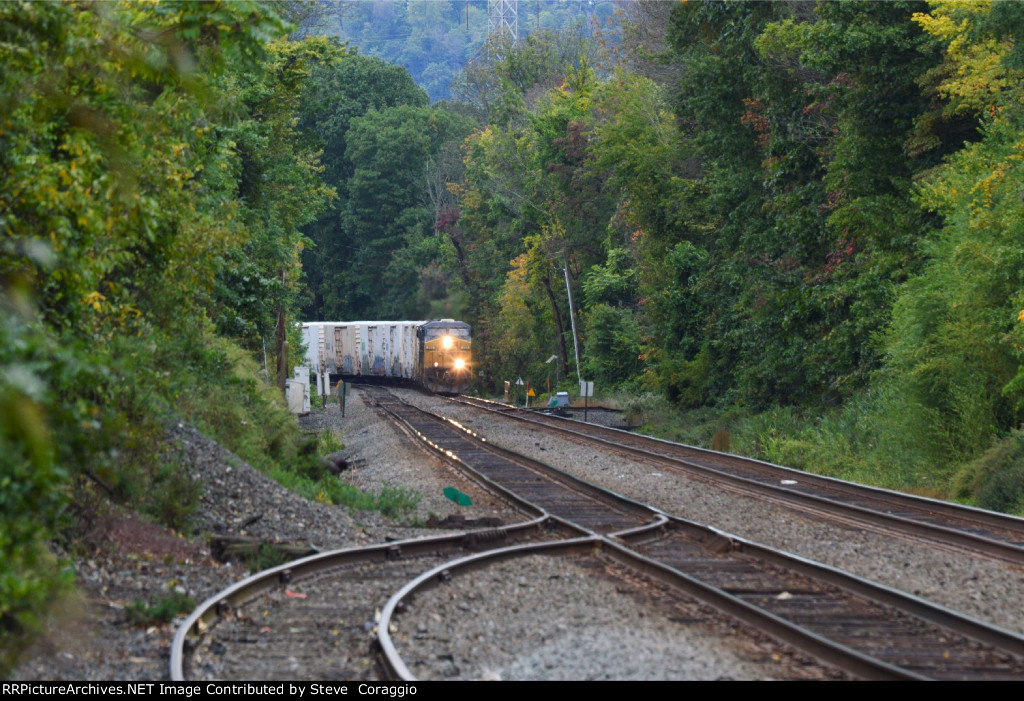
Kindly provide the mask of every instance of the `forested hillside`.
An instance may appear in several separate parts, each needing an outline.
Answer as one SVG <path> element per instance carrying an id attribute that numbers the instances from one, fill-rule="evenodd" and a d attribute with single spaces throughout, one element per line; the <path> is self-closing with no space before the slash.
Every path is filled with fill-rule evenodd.
<path id="1" fill-rule="evenodd" d="M 488 23 L 488 1 L 484 0 L 342 0 L 321 4 L 303 25 L 303 32 L 337 37 L 366 56 L 378 58 L 405 68 L 416 83 L 425 89 L 431 101 L 456 99 L 465 87 L 463 69 L 486 54 Z M 539 31 L 592 35 L 594 29 L 607 25 L 615 15 L 617 3 L 612 0 L 524 0 L 518 3 L 517 26 L 520 38 Z"/>
<path id="2" fill-rule="evenodd" d="M 583 358 L 581 374 L 605 389 L 658 393 L 677 408 L 669 436 L 725 444 L 785 464 L 941 495 L 973 498 L 991 508 L 1023 510 L 1024 475 L 1017 431 L 1021 417 L 1021 245 L 1012 238 L 1022 216 L 1019 34 L 1024 30 L 1024 6 L 1018 3 L 933 4 L 908 2 L 752 3 L 626 3 L 621 14 L 623 43 L 615 70 L 599 70 L 599 46 L 534 35 L 492 66 L 502 94 L 489 102 L 488 124 L 465 142 L 464 177 L 450 187 L 458 201 L 437 229 L 449 239 L 449 264 L 466 286 L 483 368 L 493 380 L 552 375 L 544 360 L 556 353 L 573 376 L 565 268 L 577 302 Z M 654 395 L 630 402 L 648 410 L 659 403 Z"/>
<path id="3" fill-rule="evenodd" d="M 315 4 L 250 2 L 2 3 L 0 9 L 0 649 L 12 650 L 66 576 L 46 545 L 55 539 L 66 545 L 99 498 L 121 502 L 183 530 L 198 492 L 172 455 L 154 452 L 167 421 L 186 418 L 264 467 L 299 463 L 307 453 L 275 387 L 289 368 L 297 320 L 456 315 L 473 324 L 479 392 L 490 394 L 516 376 L 573 390 L 580 376 L 649 418 L 649 428 L 673 438 L 710 443 L 789 465 L 1018 512 L 1024 511 L 1024 169 L 1024 4 L 1013 2 L 597 2 L 603 30 L 583 32 L 570 16 L 574 3 L 522 3 L 521 22 L 541 21 L 518 45 L 482 46 L 483 2 L 468 3 L 470 32 L 457 39 L 468 5 L 456 2 Z M 370 36 L 389 36 L 391 53 L 371 47 Z M 572 321 L 579 329 L 580 368 L 574 359 Z"/>
<path id="4" fill-rule="evenodd" d="M 0 677 L 40 612 L 69 576 L 46 547 L 53 537 L 73 552 L 77 535 L 99 517 L 102 500 L 123 503 L 173 528 L 187 530 L 200 490 L 163 438 L 165 422 L 188 419 L 261 466 L 303 464 L 301 438 L 275 387 L 276 337 L 294 323 L 301 286 L 300 254 L 307 240 L 300 231 L 336 194 L 322 180 L 318 148 L 295 126 L 306 79 L 314 67 L 343 60 L 348 52 L 324 38 L 287 42 L 288 23 L 270 7 L 256 3 L 0 3 L 0 389 Z"/>

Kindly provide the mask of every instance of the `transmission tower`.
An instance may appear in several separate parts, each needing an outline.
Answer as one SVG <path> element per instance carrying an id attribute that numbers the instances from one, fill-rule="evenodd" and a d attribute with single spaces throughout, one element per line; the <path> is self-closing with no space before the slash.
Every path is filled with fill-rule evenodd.
<path id="1" fill-rule="evenodd" d="M 513 44 L 518 43 L 518 21 L 517 16 L 518 0 L 488 0 L 488 27 L 487 34 L 489 40 L 497 40 L 500 44 L 507 41 Z"/>

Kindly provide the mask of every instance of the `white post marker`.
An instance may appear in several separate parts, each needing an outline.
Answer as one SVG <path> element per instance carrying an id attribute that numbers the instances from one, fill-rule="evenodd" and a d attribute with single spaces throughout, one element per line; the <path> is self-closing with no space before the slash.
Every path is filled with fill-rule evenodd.
<path id="1" fill-rule="evenodd" d="M 588 418 L 588 409 L 589 397 L 593 396 L 594 386 L 594 382 L 581 380 L 580 383 L 580 395 L 585 398 L 585 408 L 584 421 L 587 422 Z"/>
<path id="2" fill-rule="evenodd" d="M 304 415 L 310 413 L 311 407 L 310 378 L 311 372 L 311 368 L 307 366 L 299 366 L 294 369 L 294 379 L 302 385 L 301 414 Z"/>

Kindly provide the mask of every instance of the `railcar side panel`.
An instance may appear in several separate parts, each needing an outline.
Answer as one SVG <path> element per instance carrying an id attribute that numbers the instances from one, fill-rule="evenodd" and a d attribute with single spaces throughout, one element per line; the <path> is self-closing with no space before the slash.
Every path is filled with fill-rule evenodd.
<path id="1" fill-rule="evenodd" d="M 400 321 L 308 322 L 303 324 L 303 337 L 307 347 L 307 361 L 319 377 L 331 375 L 353 379 L 361 377 L 412 381 L 439 392 L 459 393 L 467 388 L 470 380 L 471 344 L 469 324 L 449 319 L 430 321 Z"/>
<path id="2" fill-rule="evenodd" d="M 323 332 L 323 324 L 313 323 L 302 323 L 302 332 L 303 342 L 306 348 L 306 361 L 315 373 L 319 374 L 321 369 L 324 365 L 324 352 L 322 330 Z"/>
<path id="3" fill-rule="evenodd" d="M 360 328 L 354 325 L 338 323 L 332 325 L 334 344 L 332 356 L 333 362 L 330 371 L 335 374 L 348 375 L 362 375 L 362 355 L 360 351 L 362 344 Z"/>

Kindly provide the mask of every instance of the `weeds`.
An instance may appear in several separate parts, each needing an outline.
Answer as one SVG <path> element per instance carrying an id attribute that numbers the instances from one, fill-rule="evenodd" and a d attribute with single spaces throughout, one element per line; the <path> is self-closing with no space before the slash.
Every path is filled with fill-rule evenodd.
<path id="1" fill-rule="evenodd" d="M 390 518 L 398 518 L 416 509 L 423 496 L 417 491 L 404 487 L 385 484 L 376 496 L 375 510 Z"/>
<path id="2" fill-rule="evenodd" d="M 325 455 L 345 449 L 344 445 L 339 441 L 336 435 L 333 431 L 328 430 L 318 433 L 316 443 L 318 455 Z"/>
<path id="3" fill-rule="evenodd" d="M 282 565 L 290 561 L 289 556 L 284 553 L 279 549 L 268 543 L 263 543 L 258 550 L 250 555 L 247 559 L 247 563 L 250 573 L 254 573 Z"/>
<path id="4" fill-rule="evenodd" d="M 951 488 L 954 495 L 961 498 L 975 496 L 980 507 L 1016 513 L 1024 513 L 1024 431 L 1015 431 L 989 449 L 980 457 L 964 466 L 954 477 Z"/>
<path id="5" fill-rule="evenodd" d="M 617 400 L 628 412 L 644 415 L 640 432 L 683 443 L 731 452 L 802 470 L 868 484 L 937 497 L 981 498 L 984 481 L 988 508 L 1017 509 L 1024 507 L 1024 501 L 1016 501 L 1019 488 L 1016 472 L 1008 467 L 986 470 L 979 468 L 960 478 L 958 489 L 950 490 L 949 483 L 954 470 L 951 464 L 939 465 L 933 458 L 935 446 L 920 447 L 897 435 L 881 417 L 886 398 L 868 395 L 851 397 L 842 408 L 813 411 L 789 407 L 774 407 L 757 413 L 738 407 L 679 409 L 661 396 L 646 394 Z M 991 472 L 999 477 L 982 480 L 974 480 L 975 472 Z"/>
<path id="6" fill-rule="evenodd" d="M 377 511 L 390 518 L 398 518 L 416 509 L 423 496 L 417 492 L 404 487 L 385 484 L 379 492 L 365 492 L 355 487 L 345 484 L 333 476 L 328 474 L 316 479 L 289 470 L 275 469 L 268 474 L 284 487 L 308 499 L 326 504 L 344 506 L 353 511 Z"/>
<path id="7" fill-rule="evenodd" d="M 132 625 L 145 626 L 161 623 L 170 623 L 176 616 L 192 611 L 196 605 L 193 599 L 177 592 L 170 592 L 169 594 L 160 596 L 150 603 L 137 598 L 125 610 L 126 617 Z"/>
<path id="8" fill-rule="evenodd" d="M 143 512 L 151 516 L 161 524 L 186 535 L 191 533 L 192 520 L 199 507 L 202 493 L 201 482 L 191 479 L 183 459 L 179 459 L 162 463 L 155 471 L 149 482 L 151 488 L 143 500 Z"/>

